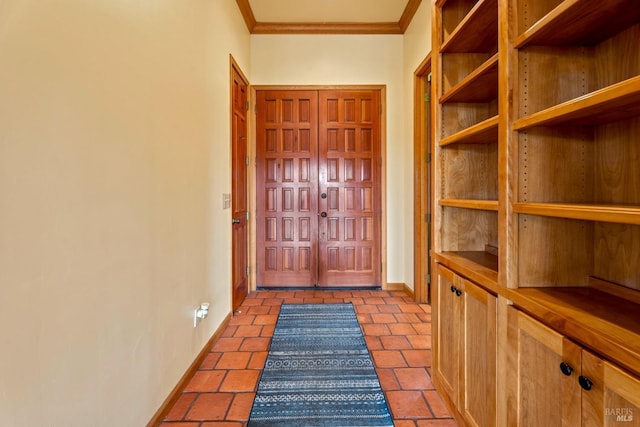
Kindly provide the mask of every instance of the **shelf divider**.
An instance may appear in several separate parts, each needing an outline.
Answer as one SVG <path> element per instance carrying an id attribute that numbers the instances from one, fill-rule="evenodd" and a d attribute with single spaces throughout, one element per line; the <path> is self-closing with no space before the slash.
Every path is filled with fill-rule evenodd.
<path id="1" fill-rule="evenodd" d="M 498 136 L 498 130 L 499 116 L 494 116 L 477 124 L 447 137 L 443 138 L 439 141 L 439 146 L 444 146 L 457 143 L 493 143 L 497 142 Z"/>
<path id="2" fill-rule="evenodd" d="M 449 38 L 442 43 L 440 52 L 461 52 L 465 53 L 472 52 L 497 52 L 497 29 L 498 23 L 497 4 L 497 0 L 478 0 L 477 4 L 470 10 L 466 17 L 462 20 L 451 34 Z"/>
<path id="3" fill-rule="evenodd" d="M 640 225 L 640 206 L 607 205 L 587 204 L 534 203 L 523 202 L 513 204 L 513 211 L 516 213 L 581 220 L 630 224 Z"/>
<path id="4" fill-rule="evenodd" d="M 485 102 L 497 98 L 498 92 L 498 54 L 496 53 L 479 67 L 452 88 L 440 98 L 439 103 L 454 102 Z"/>
<path id="5" fill-rule="evenodd" d="M 640 21 L 640 9 L 637 0 L 565 0 L 545 16 L 517 37 L 514 42 L 515 48 L 521 48 L 535 44 L 543 45 L 578 44 L 590 45 L 597 44 L 631 25 Z"/>
<path id="6" fill-rule="evenodd" d="M 631 78 L 566 102 L 521 118 L 514 122 L 514 130 L 523 130 L 537 126 L 545 126 L 565 124 L 572 125 L 594 125 L 626 119 L 640 114 L 640 75 Z"/>
<path id="7" fill-rule="evenodd" d="M 490 211 L 498 211 L 498 200 L 487 200 L 465 199 L 440 199 L 439 202 L 440 206 L 479 210 Z"/>

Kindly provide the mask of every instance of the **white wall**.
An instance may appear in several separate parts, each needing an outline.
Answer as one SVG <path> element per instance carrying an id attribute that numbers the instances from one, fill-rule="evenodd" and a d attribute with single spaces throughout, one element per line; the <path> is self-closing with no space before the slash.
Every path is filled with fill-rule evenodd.
<path id="1" fill-rule="evenodd" d="M 234 0 L 59 0 L 54 2 L 34 0 L 1 0 L 0 9 L 0 349 L 0 426 L 144 426 L 230 310 L 230 213 L 222 210 L 221 193 L 230 191 L 229 116 L 229 52 L 248 74 L 250 39 Z M 212 302 L 212 314 L 196 330 L 192 326 L 192 309 L 203 300 Z"/>
<path id="2" fill-rule="evenodd" d="M 414 134 L 413 129 L 414 89 L 413 76 L 415 71 L 431 51 L 431 14 L 432 4 L 430 0 L 423 0 L 410 25 L 404 35 L 404 100 L 405 110 L 411 113 L 403 116 L 403 122 L 406 138 L 404 180 L 405 184 L 403 197 L 407 200 L 413 200 L 413 143 Z M 405 229 L 404 234 L 411 237 L 404 241 L 404 259 L 403 268 L 405 281 L 412 290 L 414 286 L 413 235 L 414 237 L 413 216 L 414 212 L 412 203 L 412 209 L 404 211 L 403 222 Z"/>
<path id="3" fill-rule="evenodd" d="M 394 283 L 405 282 L 404 261 L 405 240 L 413 238 L 407 234 L 403 222 L 405 211 L 412 211 L 412 200 L 404 197 L 405 175 L 404 169 L 413 166 L 406 164 L 406 137 L 404 125 L 405 107 L 403 89 L 403 36 L 399 35 L 252 35 L 251 40 L 251 84 L 256 85 L 359 85 L 366 84 L 387 86 L 387 128 L 386 143 L 387 203 L 385 208 L 387 216 L 387 281 Z"/>

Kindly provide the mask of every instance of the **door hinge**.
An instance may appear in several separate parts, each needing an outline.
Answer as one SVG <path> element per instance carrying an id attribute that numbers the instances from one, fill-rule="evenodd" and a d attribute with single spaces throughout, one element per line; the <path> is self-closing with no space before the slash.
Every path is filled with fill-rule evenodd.
<path id="1" fill-rule="evenodd" d="M 432 220 L 432 215 L 430 214 L 425 214 L 425 222 L 428 224 L 430 224 Z"/>
<path id="2" fill-rule="evenodd" d="M 431 163 L 432 159 L 432 157 L 431 153 L 427 152 L 426 154 L 425 152 L 425 159 L 426 163 Z"/>
<path id="3" fill-rule="evenodd" d="M 249 276 L 250 276 L 250 269 L 249 265 L 246 269 L 246 275 Z"/>
<path id="4" fill-rule="evenodd" d="M 249 166 L 250 164 L 250 160 L 249 156 L 246 156 L 246 165 Z"/>
<path id="5" fill-rule="evenodd" d="M 246 220 L 248 221 L 250 217 L 250 214 L 247 210 L 246 215 Z"/>
<path id="6" fill-rule="evenodd" d="M 429 274 L 427 274 L 425 278 L 426 279 L 426 283 L 431 283 L 431 275 Z"/>
<path id="7" fill-rule="evenodd" d="M 424 97 L 424 101 L 426 102 L 430 102 L 430 93 L 428 90 L 426 93 L 425 91 Z"/>

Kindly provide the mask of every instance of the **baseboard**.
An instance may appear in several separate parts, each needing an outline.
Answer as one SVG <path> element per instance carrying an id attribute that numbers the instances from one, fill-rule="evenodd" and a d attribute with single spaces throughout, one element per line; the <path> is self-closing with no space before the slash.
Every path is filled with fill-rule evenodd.
<path id="1" fill-rule="evenodd" d="M 404 287 L 407 286 L 403 283 L 394 283 L 388 282 L 387 284 L 386 282 L 386 286 L 384 289 L 388 291 L 395 291 L 404 290 Z"/>
<path id="2" fill-rule="evenodd" d="M 230 322 L 232 315 L 233 314 L 229 313 L 215 332 L 205 345 L 177 384 L 148 423 L 146 427 L 155 427 L 160 425 L 170 410 L 180 397 L 184 389 L 200 367 L 213 345 L 222 334 Z"/>
<path id="3" fill-rule="evenodd" d="M 409 288 L 405 283 L 403 289 L 404 290 L 406 294 L 408 294 L 411 298 L 415 299 L 414 289 Z"/>
<path id="4" fill-rule="evenodd" d="M 386 286 L 386 290 L 391 291 L 403 291 L 407 294 L 413 298 L 414 296 L 414 291 L 410 288 L 404 283 L 387 283 Z"/>

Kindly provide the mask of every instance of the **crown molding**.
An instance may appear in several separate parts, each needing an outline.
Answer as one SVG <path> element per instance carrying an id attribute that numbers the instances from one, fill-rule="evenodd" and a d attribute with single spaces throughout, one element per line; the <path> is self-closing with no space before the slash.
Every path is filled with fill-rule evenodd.
<path id="1" fill-rule="evenodd" d="M 266 22 L 257 22 L 250 5 L 249 0 L 236 0 L 247 27 L 251 34 L 387 34 L 404 34 L 420 5 L 422 0 L 409 0 L 401 17 L 399 22 L 361 23 L 338 22 L 306 23 Z"/>

